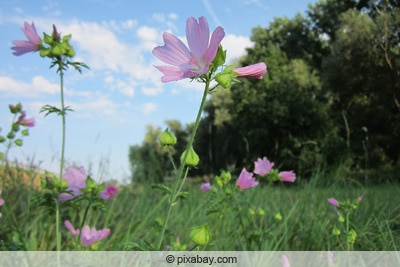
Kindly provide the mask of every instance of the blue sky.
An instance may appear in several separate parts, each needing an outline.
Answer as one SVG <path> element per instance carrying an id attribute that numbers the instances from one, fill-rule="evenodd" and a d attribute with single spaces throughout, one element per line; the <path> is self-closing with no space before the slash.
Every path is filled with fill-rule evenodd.
<path id="1" fill-rule="evenodd" d="M 33 159 L 34 163 L 47 170 L 56 171 L 59 165 L 61 122 L 59 117 L 52 115 L 45 118 L 39 111 L 44 104 L 59 106 L 59 81 L 54 69 L 49 69 L 50 60 L 39 57 L 36 52 L 17 57 L 13 55 L 11 49 L 13 40 L 26 38 L 20 30 L 24 22 L 34 22 L 40 37 L 43 31 L 50 34 L 54 23 L 62 35 L 72 34 L 71 42 L 76 52 L 75 61 L 84 61 L 91 69 L 80 74 L 71 70 L 65 74 L 65 103 L 75 111 L 67 115 L 67 141 L 66 156 L 67 162 L 90 169 L 96 180 L 113 179 L 122 180 L 129 179 L 128 149 L 130 145 L 141 144 L 146 130 L 146 125 L 165 127 L 165 119 L 176 119 L 184 123 L 193 122 L 202 95 L 202 86 L 187 80 L 163 84 L 160 80 L 162 75 L 153 65 L 164 65 L 150 53 L 155 46 L 163 45 L 161 32 L 168 31 L 182 38 L 186 44 L 185 26 L 187 17 L 206 16 L 212 32 L 218 25 L 223 27 L 226 35 L 221 45 L 227 50 L 228 61 L 232 62 L 245 53 L 245 48 L 252 45 L 250 40 L 251 30 L 258 25 L 266 27 L 276 17 L 292 17 L 299 12 L 303 14 L 309 4 L 317 0 L 190 0 L 150 0 L 142 1 L 120 0 L 111 1 L 93 0 L 66 1 L 44 0 L 27 1 L 0 0 L 0 127 L 4 136 L 8 130 L 11 119 L 7 104 L 21 102 L 29 117 L 35 117 L 36 126 L 30 130 L 30 136 L 25 139 L 23 147 L 10 150 L 9 158 L 24 163 Z"/>

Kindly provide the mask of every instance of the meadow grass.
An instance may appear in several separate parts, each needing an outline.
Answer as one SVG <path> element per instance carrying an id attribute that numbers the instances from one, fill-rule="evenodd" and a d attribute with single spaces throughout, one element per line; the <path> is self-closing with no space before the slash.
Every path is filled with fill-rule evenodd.
<path id="1" fill-rule="evenodd" d="M 398 250 L 400 246 L 400 203 L 398 199 L 400 188 L 398 184 L 389 183 L 365 187 L 358 183 L 332 183 L 328 186 L 322 186 L 318 181 L 328 174 L 318 172 L 308 181 L 290 185 L 279 184 L 269 185 L 263 184 L 257 187 L 241 191 L 235 198 L 219 198 L 218 193 L 200 191 L 200 183 L 190 182 L 186 183 L 184 190 L 189 193 L 187 198 L 179 201 L 173 208 L 165 241 L 163 246 L 173 245 L 178 237 L 181 245 L 186 245 L 187 251 L 195 246 L 188 235 L 193 226 L 208 224 L 211 232 L 211 240 L 208 245 L 199 249 L 222 251 L 249 250 L 347 250 L 345 242 L 332 234 L 333 225 L 339 225 L 338 217 L 333 207 L 328 204 L 327 199 L 333 197 L 339 200 L 353 200 L 362 195 L 364 196 L 358 207 L 350 216 L 351 226 L 358 234 L 353 250 Z M 121 250 L 132 249 L 135 244 L 156 244 L 167 206 L 166 195 L 146 184 L 132 184 L 120 187 L 120 191 L 115 199 L 109 202 L 105 212 L 95 212 L 88 217 L 87 224 L 111 228 L 110 236 L 98 243 L 96 249 L 101 250 Z M 2 196 L 6 203 L 0 208 L 3 215 L 1 219 L 0 238 L 3 250 L 52 250 L 56 249 L 55 238 L 55 219 L 51 211 L 40 207 L 33 210 L 29 210 L 29 201 L 39 190 L 35 181 L 25 178 L 38 176 L 31 170 L 15 169 L 7 175 L 2 169 Z M 71 249 L 72 238 L 67 229 L 62 226 L 63 250 Z M 62 221 L 83 215 L 81 210 L 63 210 Z M 218 211 L 209 213 L 214 209 Z"/>

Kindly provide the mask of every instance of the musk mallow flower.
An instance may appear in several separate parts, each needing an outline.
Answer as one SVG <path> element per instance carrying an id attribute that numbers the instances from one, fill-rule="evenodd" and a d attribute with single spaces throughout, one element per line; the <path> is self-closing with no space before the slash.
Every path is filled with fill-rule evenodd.
<path id="1" fill-rule="evenodd" d="M 80 231 L 81 230 L 77 229 L 74 228 L 69 220 L 66 220 L 64 223 L 65 227 L 69 230 L 72 236 L 74 236 L 79 235 Z"/>
<path id="2" fill-rule="evenodd" d="M 80 238 L 81 241 L 84 246 L 89 246 L 98 241 L 105 238 L 106 237 L 110 234 L 110 229 L 106 228 L 101 230 L 96 230 L 96 228 L 95 227 L 91 228 L 87 225 L 83 227 L 82 230 Z"/>
<path id="3" fill-rule="evenodd" d="M 249 172 L 244 168 L 243 168 L 240 174 L 238 180 L 237 178 L 236 185 L 241 189 L 239 190 L 244 190 L 249 188 L 258 186 L 259 183 L 256 181 L 253 175 L 253 173 Z"/>
<path id="4" fill-rule="evenodd" d="M 108 185 L 106 185 L 105 189 L 99 193 L 100 197 L 104 200 L 108 200 L 114 198 L 112 197 L 118 193 L 118 188 L 114 186 Z"/>
<path id="5" fill-rule="evenodd" d="M 27 127 L 33 127 L 35 126 L 35 122 L 34 118 L 28 118 L 27 120 L 26 116 L 26 112 L 22 112 L 22 113 L 19 117 L 17 121 L 17 123 Z"/>
<path id="6" fill-rule="evenodd" d="M 260 175 L 267 175 L 270 171 L 274 165 L 274 163 L 269 161 L 266 156 L 261 159 L 261 158 L 256 159 L 258 160 L 254 162 L 254 173 Z"/>
<path id="7" fill-rule="evenodd" d="M 267 67 L 265 63 L 264 62 L 260 62 L 255 64 L 243 67 L 241 67 L 233 69 L 233 71 L 238 75 L 235 77 L 240 78 L 251 78 L 262 79 L 263 77 L 263 75 L 265 75 L 267 71 Z"/>
<path id="8" fill-rule="evenodd" d="M 72 191 L 71 195 L 70 193 L 61 193 L 57 198 L 61 201 L 66 201 L 74 198 L 74 197 L 84 194 L 79 190 L 86 187 L 86 184 L 87 174 L 84 168 L 80 167 L 71 166 L 67 168 L 67 172 L 63 175 L 64 179 L 67 181 L 68 185 L 67 190 L 71 190 Z"/>
<path id="9" fill-rule="evenodd" d="M 327 199 L 327 200 L 329 204 L 335 207 L 338 207 L 339 206 L 339 202 L 334 198 L 331 198 Z"/>
<path id="10" fill-rule="evenodd" d="M 209 191 L 211 189 L 211 185 L 208 181 L 208 183 L 205 183 L 201 184 L 200 189 L 203 191 Z"/>
<path id="11" fill-rule="evenodd" d="M 282 267 L 290 267 L 290 263 L 289 260 L 286 255 L 282 255 L 281 258 Z"/>
<path id="12" fill-rule="evenodd" d="M 292 171 L 283 171 L 279 173 L 280 180 L 284 182 L 295 182 L 296 178 L 296 174 Z"/>
<path id="13" fill-rule="evenodd" d="M 24 24 L 24 28 L 22 28 L 22 31 L 28 40 L 29 41 L 23 40 L 15 40 L 13 41 L 14 47 L 13 45 L 12 50 L 14 50 L 13 54 L 17 56 L 23 55 L 24 54 L 30 52 L 38 51 L 42 41 L 38 34 L 37 33 L 34 23 L 30 24 L 26 22 Z"/>
<path id="14" fill-rule="evenodd" d="M 163 33 L 164 46 L 159 46 L 153 49 L 153 53 L 157 58 L 172 66 L 156 66 L 164 75 L 161 79 L 162 82 L 167 82 L 180 80 L 186 78 L 192 78 L 207 73 L 210 65 L 216 56 L 219 45 L 221 41 L 224 37 L 225 33 L 222 27 L 217 27 L 212 34 L 210 40 L 209 30 L 209 26 L 206 18 L 202 16 L 197 20 L 193 17 L 188 18 L 186 24 L 186 36 L 188 47 L 177 37 L 170 33 L 166 32 Z"/>

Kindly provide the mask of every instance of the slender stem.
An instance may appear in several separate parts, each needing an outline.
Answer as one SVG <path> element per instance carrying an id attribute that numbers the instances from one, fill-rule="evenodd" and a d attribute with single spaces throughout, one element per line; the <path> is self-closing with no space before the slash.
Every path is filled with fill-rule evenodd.
<path id="1" fill-rule="evenodd" d="M 87 206 L 85 210 L 83 219 L 80 225 L 80 229 L 79 227 L 80 230 L 78 238 L 79 241 L 81 235 L 83 226 L 86 220 L 89 209 L 92 203 L 90 200 L 89 203 Z"/>
<path id="2" fill-rule="evenodd" d="M 173 193 L 172 193 L 170 198 L 167 212 L 160 235 L 160 237 L 156 248 L 160 251 L 162 244 L 172 208 L 181 189 L 186 179 L 188 172 L 189 168 L 186 168 L 185 174 L 184 174 L 185 164 L 188 153 L 185 153 L 182 161 L 176 175 L 176 180 Z M 210 82 L 210 78 L 206 77 L 205 83 L 205 87 L 203 95 L 199 109 L 196 118 L 193 130 L 190 137 L 187 149 L 190 149 L 193 145 L 195 136 L 200 123 L 201 116 L 206 102 L 207 95 L 209 91 Z M 182 180 L 181 178 L 183 174 L 184 175 Z"/>
<path id="3" fill-rule="evenodd" d="M 64 64 L 62 58 L 58 58 L 58 69 L 60 77 L 60 96 L 61 106 L 62 128 L 62 132 L 61 151 L 60 166 L 59 175 L 59 179 L 63 179 L 62 178 L 64 166 L 65 141 L 65 134 L 66 130 L 65 115 L 64 94 L 63 81 L 63 70 Z M 56 245 L 56 250 L 59 251 L 61 250 L 61 243 L 60 220 L 60 203 L 57 198 L 56 203 L 56 241 L 57 247 Z"/>

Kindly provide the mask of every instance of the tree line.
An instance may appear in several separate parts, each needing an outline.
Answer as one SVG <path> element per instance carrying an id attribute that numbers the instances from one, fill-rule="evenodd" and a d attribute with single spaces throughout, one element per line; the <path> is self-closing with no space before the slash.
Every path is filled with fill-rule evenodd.
<path id="1" fill-rule="evenodd" d="M 207 104 L 195 141 L 194 148 L 201 158 L 199 168 L 192 170 L 192 175 L 208 175 L 217 174 L 222 170 L 239 170 L 244 167 L 251 169 L 254 161 L 259 157 L 266 156 L 283 169 L 293 169 L 300 176 L 306 179 L 316 168 L 344 166 L 347 171 L 356 178 L 379 182 L 388 178 L 400 181 L 400 158 L 400 0 L 323 0 L 309 6 L 305 14 L 298 14 L 293 18 L 276 18 L 266 27 L 258 26 L 253 29 L 251 39 L 254 44 L 237 62 L 243 66 L 262 61 L 267 63 L 268 71 L 263 80 L 242 80 L 228 89 L 216 89 Z M 137 182 L 147 181 L 162 182 L 172 169 L 165 151 L 156 143 L 162 129 L 149 125 L 142 145 L 130 146 L 129 155 L 132 171 L 132 181 Z M 186 144 L 192 125 L 183 125 L 177 121 L 166 121 L 167 127 L 178 136 L 178 143 L 173 152 L 177 161 Z"/>

